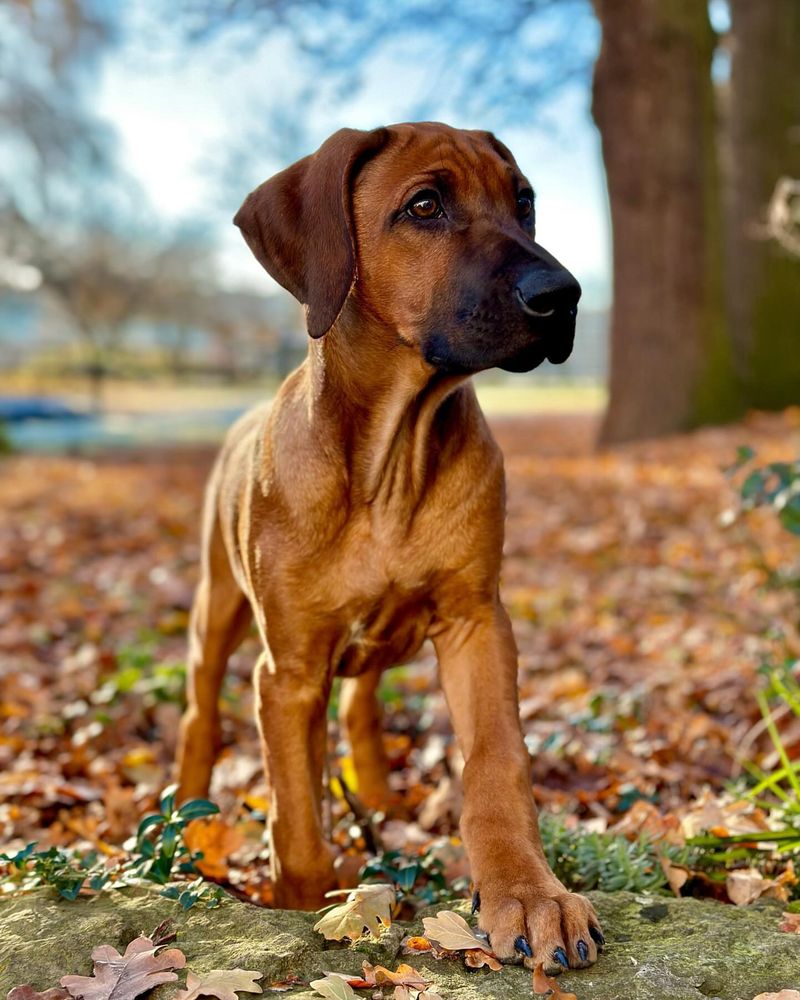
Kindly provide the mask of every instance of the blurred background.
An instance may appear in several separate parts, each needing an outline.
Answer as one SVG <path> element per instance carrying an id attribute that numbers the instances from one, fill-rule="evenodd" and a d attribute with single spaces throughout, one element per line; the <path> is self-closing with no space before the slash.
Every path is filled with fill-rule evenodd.
<path id="1" fill-rule="evenodd" d="M 536 188 L 538 238 L 578 276 L 584 289 L 576 348 L 568 364 L 522 376 L 484 375 L 479 390 L 490 413 L 563 409 L 606 412 L 597 432 L 605 443 L 661 435 L 738 418 L 750 409 L 776 410 L 800 402 L 800 9 L 796 0 L 669 0 L 509 0 L 505 3 L 353 0 L 127 0 L 6 0 L 0 11 L 0 415 L 6 440 L 20 449 L 216 439 L 239 410 L 270 393 L 306 351 L 301 310 L 256 264 L 230 220 L 247 192 L 276 170 L 312 150 L 333 130 L 425 118 L 494 131 L 509 145 Z"/>

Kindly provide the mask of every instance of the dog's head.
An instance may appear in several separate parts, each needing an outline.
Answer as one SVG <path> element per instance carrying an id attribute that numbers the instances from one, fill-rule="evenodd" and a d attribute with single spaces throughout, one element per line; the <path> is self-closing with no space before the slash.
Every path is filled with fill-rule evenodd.
<path id="1" fill-rule="evenodd" d="M 344 310 L 356 310 L 392 329 L 433 366 L 450 373 L 470 373 L 493 367 L 514 371 L 529 371 L 546 360 L 561 364 L 571 353 L 580 288 L 574 277 L 535 240 L 533 191 L 508 149 L 489 132 L 457 130 L 438 123 L 412 123 L 364 132 L 346 129 L 336 133 L 316 152 L 271 178 L 249 195 L 235 218 L 253 252 L 269 273 L 305 305 L 310 336 L 324 336 Z"/>

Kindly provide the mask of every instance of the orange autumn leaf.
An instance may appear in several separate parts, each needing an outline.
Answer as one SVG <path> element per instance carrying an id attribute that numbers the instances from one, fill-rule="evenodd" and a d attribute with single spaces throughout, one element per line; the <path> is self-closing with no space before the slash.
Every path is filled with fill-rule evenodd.
<path id="1" fill-rule="evenodd" d="M 426 937 L 420 936 L 414 936 L 406 939 L 403 943 L 406 950 L 414 952 L 425 952 L 430 951 L 432 947 L 431 943 Z"/>
<path id="2" fill-rule="evenodd" d="M 486 966 L 495 971 L 502 971 L 502 965 L 499 960 L 495 956 L 480 949 L 471 949 L 464 952 L 465 965 L 471 968 L 479 968 Z"/>
<path id="3" fill-rule="evenodd" d="M 196 863 L 198 870 L 204 875 L 210 878 L 224 879 L 228 871 L 227 859 L 243 845 L 244 839 L 241 833 L 235 828 L 231 826 L 220 816 L 193 820 L 187 826 L 184 833 L 185 842 L 192 852 L 201 852 L 203 856 Z"/>
<path id="4" fill-rule="evenodd" d="M 539 963 L 536 967 L 532 975 L 533 985 L 533 994 L 538 995 L 550 996 L 551 1000 L 577 1000 L 577 996 L 570 992 L 566 992 L 561 990 L 557 979 L 545 975 L 543 964 Z"/>
<path id="5" fill-rule="evenodd" d="M 419 972 L 406 964 L 400 964 L 394 973 L 380 965 L 376 966 L 371 970 L 374 977 L 374 984 L 380 986 L 386 985 L 403 986 L 419 990 L 424 990 L 428 983 Z M 367 977 L 367 962 L 364 966 L 365 977 Z"/>

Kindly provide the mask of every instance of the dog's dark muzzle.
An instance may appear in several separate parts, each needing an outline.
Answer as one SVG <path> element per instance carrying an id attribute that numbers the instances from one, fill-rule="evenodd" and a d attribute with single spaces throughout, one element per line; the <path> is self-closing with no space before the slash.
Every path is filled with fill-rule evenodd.
<path id="1" fill-rule="evenodd" d="M 548 261 L 532 265 L 521 274 L 513 290 L 517 306 L 521 311 L 534 338 L 533 342 L 510 361 L 507 367 L 511 370 L 529 370 L 531 359 L 537 364 L 546 359 L 555 364 L 563 363 L 569 356 L 573 347 L 578 302 L 581 294 L 581 287 L 572 275 L 552 258 Z"/>

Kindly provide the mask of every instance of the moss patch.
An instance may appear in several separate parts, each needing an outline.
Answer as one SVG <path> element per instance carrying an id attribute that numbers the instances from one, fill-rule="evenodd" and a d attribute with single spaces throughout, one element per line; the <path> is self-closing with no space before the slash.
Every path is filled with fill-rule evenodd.
<path id="1" fill-rule="evenodd" d="M 198 906 L 184 913 L 176 904 L 147 889 L 123 890 L 73 902 L 61 900 L 49 889 L 0 900 L 0 994 L 19 984 L 30 983 L 41 991 L 56 984 L 64 973 L 90 974 L 92 947 L 109 943 L 122 950 L 138 933 L 151 931 L 163 918 L 172 917 L 178 930 L 177 942 L 193 971 L 239 967 L 264 972 L 264 986 L 293 974 L 308 982 L 326 970 L 358 972 L 364 958 L 387 965 L 397 961 L 402 933 L 421 933 L 421 920 L 394 926 L 377 942 L 348 947 L 326 942 L 312 930 L 316 915 L 255 908 L 230 898 L 213 911 Z M 760 992 L 800 986 L 800 936 L 778 932 L 780 907 L 770 903 L 740 909 L 708 901 L 642 896 L 625 893 L 592 893 L 592 899 L 602 919 L 608 948 L 594 968 L 563 976 L 563 984 L 582 1000 L 748 1000 Z M 500 973 L 466 970 L 460 963 L 439 961 L 423 955 L 405 959 L 420 970 L 427 969 L 443 998 L 506 998 L 531 996 L 530 974 L 521 968 L 507 967 Z M 316 994 L 302 987 L 283 995 L 307 1000 Z M 159 995 L 166 998 L 176 991 L 172 985 L 159 988 Z M 467 903 L 460 901 L 451 907 L 466 913 Z"/>

